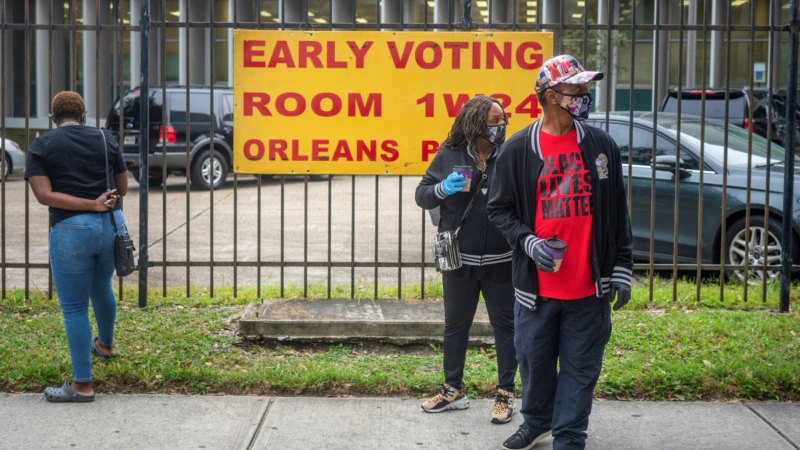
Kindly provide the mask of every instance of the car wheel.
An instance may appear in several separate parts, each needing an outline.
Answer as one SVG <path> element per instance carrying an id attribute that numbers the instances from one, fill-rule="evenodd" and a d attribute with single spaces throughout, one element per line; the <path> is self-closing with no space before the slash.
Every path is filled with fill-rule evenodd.
<path id="1" fill-rule="evenodd" d="M 740 265 L 749 264 L 747 274 L 743 269 L 730 271 L 733 278 L 741 282 L 746 282 L 753 285 L 761 284 L 764 280 L 771 281 L 779 277 L 782 252 L 781 237 L 781 220 L 776 218 L 770 218 L 767 230 L 764 226 L 764 217 L 760 215 L 754 215 L 750 217 L 749 238 L 746 228 L 746 218 L 739 219 L 727 230 L 726 245 L 727 260 L 729 264 Z M 766 272 L 763 267 L 765 260 L 767 265 Z"/>
<path id="2" fill-rule="evenodd" d="M 201 190 L 210 190 L 212 183 L 215 189 L 222 187 L 226 181 L 228 173 L 228 166 L 226 160 L 219 152 L 215 152 L 213 162 L 209 150 L 203 150 L 195 159 L 192 164 L 191 173 L 191 183 L 193 188 Z"/>
<path id="3" fill-rule="evenodd" d="M 8 157 L 6 157 L 4 166 L 5 178 L 8 179 L 12 172 L 12 169 L 11 162 Z"/>

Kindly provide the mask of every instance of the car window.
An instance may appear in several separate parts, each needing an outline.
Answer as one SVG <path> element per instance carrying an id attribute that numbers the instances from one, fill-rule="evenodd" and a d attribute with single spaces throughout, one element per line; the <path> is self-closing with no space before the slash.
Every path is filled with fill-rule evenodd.
<path id="1" fill-rule="evenodd" d="M 726 103 L 724 99 L 711 99 L 707 98 L 705 102 L 705 117 L 724 120 Z M 730 98 L 728 116 L 732 120 L 746 117 L 746 99 L 743 97 Z M 702 100 L 699 98 L 684 98 L 681 102 L 681 114 L 686 115 L 701 116 L 702 110 Z M 670 112 L 677 113 L 677 109 L 678 99 L 670 96 L 664 106 L 663 112 Z"/>
<path id="2" fill-rule="evenodd" d="M 629 125 L 617 122 L 612 122 L 609 127 L 609 133 L 618 145 L 623 163 L 627 163 L 630 157 L 634 165 L 638 165 L 651 167 L 652 159 L 653 133 L 651 129 L 647 129 L 637 126 L 633 127 L 632 141 L 631 140 L 630 129 Z M 676 155 L 675 142 L 671 141 L 660 135 L 656 137 L 656 158 L 666 155 L 671 155 Z M 682 167 L 688 170 L 699 170 L 699 162 L 690 154 L 686 150 L 682 149 L 681 154 L 681 158 L 683 162 Z M 629 156 L 630 153 L 631 143 L 633 148 L 632 156 Z"/>
<path id="3" fill-rule="evenodd" d="M 190 110 L 189 119 L 192 124 L 210 123 L 210 96 L 206 93 L 191 93 L 189 98 L 190 102 Z M 186 123 L 187 119 L 186 108 L 186 93 L 172 93 L 170 100 L 171 104 L 170 119 L 172 123 Z"/>
<path id="4" fill-rule="evenodd" d="M 222 107 L 223 121 L 228 122 L 233 122 L 233 110 L 232 95 L 224 95 L 221 97 L 222 101 Z"/>

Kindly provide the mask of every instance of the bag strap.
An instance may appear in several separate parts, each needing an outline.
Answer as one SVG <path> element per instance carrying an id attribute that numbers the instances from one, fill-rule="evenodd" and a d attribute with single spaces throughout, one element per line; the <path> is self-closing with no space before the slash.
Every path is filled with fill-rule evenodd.
<path id="1" fill-rule="evenodd" d="M 102 137 L 104 146 L 105 170 L 107 190 L 111 190 L 110 186 L 111 186 L 110 180 L 109 169 L 108 155 L 107 142 L 105 134 L 101 128 L 100 131 Z M 113 210 L 112 208 L 109 212 L 114 230 L 115 235 L 119 235 L 118 232 Z"/>
<path id="2" fill-rule="evenodd" d="M 475 200 L 477 196 L 480 191 L 483 184 L 487 178 L 488 175 L 485 172 L 482 176 L 480 181 L 476 188 L 476 189 L 468 204 L 464 213 L 462 216 L 454 233 L 454 237 L 457 238 L 464 221 L 470 212 L 473 206 Z"/>

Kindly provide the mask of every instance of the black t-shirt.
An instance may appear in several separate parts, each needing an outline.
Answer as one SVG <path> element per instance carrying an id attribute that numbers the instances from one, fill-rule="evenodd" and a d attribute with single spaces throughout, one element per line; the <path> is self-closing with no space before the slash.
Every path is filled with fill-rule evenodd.
<path id="1" fill-rule="evenodd" d="M 76 125 L 58 128 L 50 131 L 35 139 L 27 153 L 25 176 L 26 181 L 33 176 L 47 176 L 50 180 L 53 191 L 92 201 L 107 191 L 107 180 L 105 172 L 105 151 L 100 129 Z M 116 188 L 114 175 L 127 172 L 127 168 L 117 142 L 108 131 L 102 130 L 106 137 L 108 156 L 109 176 L 111 189 Z M 50 207 L 50 227 L 69 217 L 93 211 L 72 211 Z M 121 202 L 117 202 L 116 209 L 121 208 Z"/>

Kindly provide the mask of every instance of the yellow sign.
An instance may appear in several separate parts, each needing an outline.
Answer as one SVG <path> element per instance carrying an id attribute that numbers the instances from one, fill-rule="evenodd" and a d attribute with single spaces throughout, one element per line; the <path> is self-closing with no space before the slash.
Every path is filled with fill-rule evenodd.
<path id="1" fill-rule="evenodd" d="M 491 95 L 502 103 L 510 120 L 509 134 L 522 128 L 542 114 L 533 87 L 541 64 L 552 55 L 552 33 L 504 32 L 483 33 L 465 32 L 315 32 L 236 30 L 234 56 L 235 137 L 234 164 L 236 172 L 252 174 L 423 174 L 448 132 L 462 105 L 477 94 Z"/>

